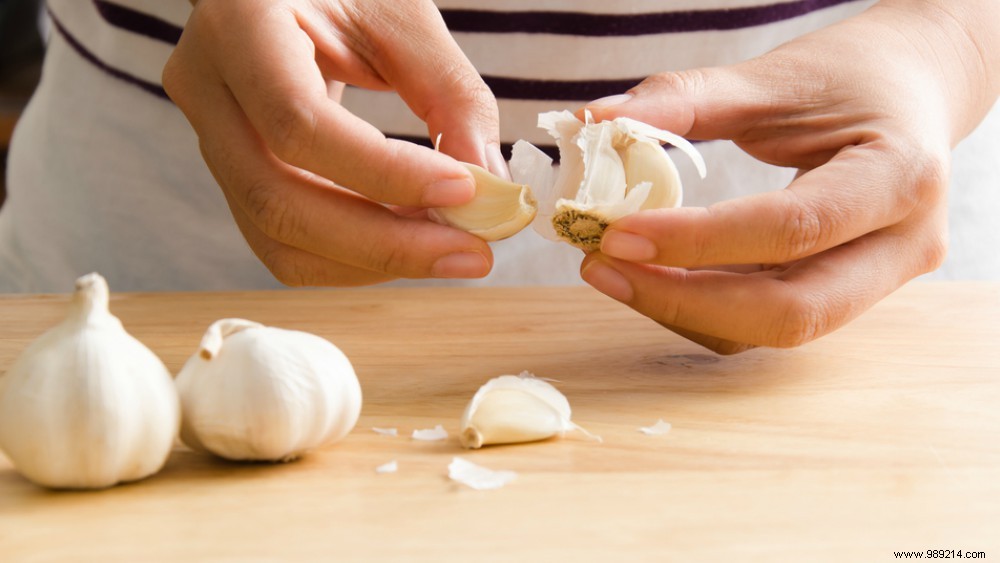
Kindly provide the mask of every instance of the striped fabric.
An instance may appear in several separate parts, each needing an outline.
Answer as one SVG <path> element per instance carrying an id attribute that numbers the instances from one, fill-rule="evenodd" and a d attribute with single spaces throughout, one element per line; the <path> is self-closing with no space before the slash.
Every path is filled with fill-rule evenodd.
<path id="1" fill-rule="evenodd" d="M 508 157 L 511 143 L 523 137 L 556 157 L 551 140 L 535 128 L 535 117 L 544 110 L 573 108 L 589 100 L 623 92 L 651 74 L 670 70 L 733 63 L 762 53 L 791 38 L 853 14 L 872 4 L 873 0 L 806 0 L 779 2 L 755 0 L 622 0 L 610 3 L 599 0 L 501 0 L 489 3 L 489 10 L 473 0 L 440 0 L 438 4 L 447 25 L 497 98 L 500 106 L 502 147 Z M 50 0 L 50 13 L 54 28 L 78 53 L 101 71 L 162 98 L 167 98 L 158 78 L 163 65 L 180 36 L 190 9 L 187 0 Z M 393 93 L 347 89 L 343 103 L 390 136 L 430 146 L 425 127 Z"/>

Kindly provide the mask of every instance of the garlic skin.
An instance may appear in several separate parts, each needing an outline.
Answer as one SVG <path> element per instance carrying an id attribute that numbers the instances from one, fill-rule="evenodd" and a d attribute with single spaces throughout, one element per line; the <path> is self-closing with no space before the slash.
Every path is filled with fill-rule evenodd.
<path id="1" fill-rule="evenodd" d="M 551 168 L 551 158 L 526 149 L 514 152 L 510 166 L 515 181 L 532 181 L 531 186 L 539 202 L 539 214 L 533 226 L 543 236 L 551 240 L 564 240 L 587 251 L 598 250 L 605 228 L 615 220 L 641 210 L 681 206 L 683 192 L 679 174 L 669 155 L 662 148 L 660 143 L 669 143 L 679 148 L 693 160 L 701 177 L 705 176 L 705 164 L 697 150 L 683 138 L 641 122 L 622 117 L 595 123 L 588 111 L 583 122 L 566 110 L 539 114 L 538 124 L 556 140 L 560 153 L 559 173 L 554 180 L 541 180 L 545 168 Z"/>
<path id="2" fill-rule="evenodd" d="M 548 382 L 526 371 L 518 375 L 503 375 L 490 380 L 479 389 L 467 406 L 461 421 L 459 438 L 462 446 L 471 449 L 477 449 L 485 445 L 518 443 L 542 440 L 581 428 L 571 421 L 571 409 L 567 398 Z"/>
<path id="3" fill-rule="evenodd" d="M 18 471 L 35 483 L 52 488 L 106 488 L 121 482 L 140 480 L 159 471 L 165 463 L 178 431 L 180 412 L 177 393 L 168 369 L 154 353 L 126 332 L 119 320 L 108 309 L 109 291 L 105 279 L 94 272 L 78 279 L 66 319 L 31 343 L 0 381 L 0 444 Z"/>
<path id="4" fill-rule="evenodd" d="M 204 335 L 199 351 L 186 362 L 176 380 L 183 412 L 180 439 L 192 449 L 209 452 L 227 459 L 251 461 L 291 461 L 307 451 L 340 440 L 352 430 L 359 418 L 362 400 L 360 385 L 350 361 L 334 344 L 311 333 L 269 327 L 244 319 L 221 319 L 212 324 Z"/>
<path id="5" fill-rule="evenodd" d="M 428 213 L 429 217 L 436 222 L 461 229 L 486 241 L 498 241 L 512 236 L 530 224 L 537 212 L 537 205 L 528 185 L 509 182 L 492 174 L 479 166 L 463 163 L 470 170 L 476 183 L 476 193 L 473 200 L 463 205 L 430 209 Z"/>

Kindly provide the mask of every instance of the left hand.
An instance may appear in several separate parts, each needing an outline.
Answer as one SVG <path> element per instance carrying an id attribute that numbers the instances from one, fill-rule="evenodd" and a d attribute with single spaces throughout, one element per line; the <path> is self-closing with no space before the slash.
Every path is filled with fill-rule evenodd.
<path id="1" fill-rule="evenodd" d="M 784 45 L 766 55 L 734 66 L 654 75 L 629 92 L 632 98 L 609 105 L 597 101 L 588 106 L 597 121 L 626 115 L 695 139 L 730 139 L 755 158 L 774 165 L 799 168 L 799 176 L 785 189 L 703 207 L 643 211 L 615 222 L 605 234 L 600 251 L 585 258 L 581 275 L 588 283 L 678 333 L 720 353 L 735 353 L 757 346 L 791 347 L 806 343 L 841 326 L 914 277 L 939 267 L 947 247 L 947 197 L 951 149 L 986 115 L 1000 91 L 1000 4 L 993 0 L 884 0 L 863 14 Z"/>

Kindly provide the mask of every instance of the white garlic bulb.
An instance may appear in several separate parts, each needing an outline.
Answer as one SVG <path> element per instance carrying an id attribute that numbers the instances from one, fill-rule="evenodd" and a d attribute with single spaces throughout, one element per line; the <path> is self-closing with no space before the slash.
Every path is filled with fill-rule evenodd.
<path id="1" fill-rule="evenodd" d="M 176 380 L 183 412 L 181 440 L 192 448 L 234 460 L 290 461 L 307 451 L 339 440 L 348 434 L 357 422 L 361 407 L 361 388 L 350 361 L 336 346 L 321 337 L 305 332 L 280 329 L 241 319 L 222 319 L 212 324 L 203 337 L 199 351 L 186 362 Z"/>
<path id="2" fill-rule="evenodd" d="M 518 375 L 503 375 L 490 380 L 479 389 L 466 408 L 461 421 L 460 442 L 464 448 L 476 449 L 485 445 L 518 443 L 542 440 L 574 430 L 585 431 L 571 420 L 571 409 L 567 398 L 547 381 L 526 371 Z"/>
<path id="3" fill-rule="evenodd" d="M 476 184 L 476 193 L 473 200 L 464 205 L 430 209 L 428 217 L 437 222 L 464 230 L 486 241 L 495 241 L 507 238 L 515 234 L 531 223 L 537 212 L 536 203 L 527 185 L 512 183 L 496 176 L 478 166 L 465 164 L 472 174 Z"/>
<path id="4" fill-rule="evenodd" d="M 180 414 L 177 393 L 168 370 L 155 354 L 125 331 L 120 321 L 108 311 L 108 283 L 94 272 L 78 279 L 67 319 L 31 343 L 0 381 L 0 444 L 18 471 L 34 482 L 51 488 L 104 488 L 122 482 L 138 480 L 158 472 L 167 459 L 178 430 Z"/>
<path id="5" fill-rule="evenodd" d="M 520 140 L 515 146 L 510 166 L 514 182 L 529 184 L 538 202 L 539 211 L 534 226 L 537 232 L 552 240 L 562 239 L 586 250 L 597 250 L 604 231 L 611 222 L 641 210 L 680 206 L 682 201 L 682 186 L 676 167 L 660 145 L 666 143 L 676 146 L 692 158 L 701 176 L 705 177 L 705 164 L 697 150 L 684 138 L 625 117 L 594 123 L 588 111 L 583 122 L 567 111 L 540 113 L 537 125 L 556 139 L 560 154 L 559 173 L 553 180 L 551 174 L 551 159 L 529 144 Z"/>

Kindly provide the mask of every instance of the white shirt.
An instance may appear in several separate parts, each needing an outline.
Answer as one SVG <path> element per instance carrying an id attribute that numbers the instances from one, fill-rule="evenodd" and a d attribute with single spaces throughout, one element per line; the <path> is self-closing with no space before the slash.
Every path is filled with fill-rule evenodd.
<path id="1" fill-rule="evenodd" d="M 8 200 L 0 213 L 0 291 L 67 292 L 75 276 L 99 270 L 117 291 L 267 288 L 280 286 L 256 259 L 234 225 L 222 195 L 201 159 L 196 137 L 181 113 L 163 94 L 159 75 L 190 12 L 188 0 L 49 0 L 53 32 L 40 87 L 14 133 L 8 169 Z M 759 55 L 790 39 L 855 14 L 875 3 L 871 0 L 820 0 L 789 2 L 751 0 L 500 0 L 489 3 L 489 14 L 474 0 L 440 0 L 438 4 L 456 39 L 498 97 L 503 144 L 523 138 L 541 146 L 552 143 L 535 125 L 538 112 L 574 108 L 595 97 L 624 90 L 629 82 L 657 72 L 732 63 Z M 997 109 L 955 152 L 951 206 L 951 250 L 945 265 L 930 278 L 1000 279 L 1000 256 L 994 224 L 1000 206 L 1000 114 Z M 400 280 L 397 285 L 463 285 L 580 284 L 578 269 L 582 254 L 568 245 L 551 243 L 528 230 L 494 245 L 495 265 L 492 274 L 483 280 Z M 676 158 L 685 186 L 685 204 L 698 206 L 788 185 L 793 172 L 756 162 L 727 141 L 698 144 L 710 170 L 702 181 L 683 158 Z M 347 89 L 343 104 L 390 135 L 426 142 L 426 128 L 393 93 Z"/>

